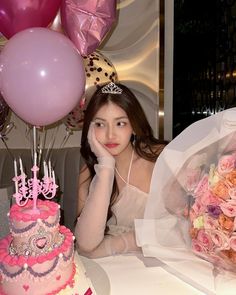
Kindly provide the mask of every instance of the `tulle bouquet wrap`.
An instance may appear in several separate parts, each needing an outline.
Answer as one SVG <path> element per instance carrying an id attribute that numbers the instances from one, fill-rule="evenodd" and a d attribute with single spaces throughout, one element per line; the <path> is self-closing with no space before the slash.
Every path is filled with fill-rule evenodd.
<path id="1" fill-rule="evenodd" d="M 194 280 L 201 274 L 207 274 L 207 266 L 211 271 L 216 267 L 236 272 L 236 108 L 231 108 L 197 122 L 188 127 L 168 144 L 159 157 L 155 165 L 152 177 L 150 192 L 143 220 L 135 220 L 136 238 L 138 245 L 142 247 L 144 256 L 155 257 L 172 266 L 180 272 Z M 205 288 L 209 287 L 209 277 L 206 281 Z"/>

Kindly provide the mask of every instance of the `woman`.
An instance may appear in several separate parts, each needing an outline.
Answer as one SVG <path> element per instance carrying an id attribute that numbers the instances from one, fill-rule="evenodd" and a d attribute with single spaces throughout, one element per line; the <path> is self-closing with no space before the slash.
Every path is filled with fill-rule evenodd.
<path id="1" fill-rule="evenodd" d="M 79 254 L 93 258 L 140 250 L 135 243 L 134 219 L 143 217 L 145 206 L 147 200 L 154 164 L 165 144 L 154 138 L 152 130 L 138 101 L 134 95 L 125 85 L 110 83 L 97 90 L 91 99 L 86 110 L 82 134 L 81 149 L 81 154 L 84 159 L 85 163 L 81 170 L 79 181 L 78 208 L 78 217 L 75 232 Z"/>

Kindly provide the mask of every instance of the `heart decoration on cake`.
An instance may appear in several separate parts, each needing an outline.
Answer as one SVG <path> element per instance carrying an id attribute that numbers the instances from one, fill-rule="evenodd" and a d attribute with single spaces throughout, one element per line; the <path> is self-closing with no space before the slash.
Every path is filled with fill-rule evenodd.
<path id="1" fill-rule="evenodd" d="M 24 290 L 27 291 L 29 290 L 29 285 L 23 285 Z"/>
<path id="2" fill-rule="evenodd" d="M 40 227 L 37 234 L 33 235 L 30 239 L 30 242 L 28 247 L 26 248 L 29 249 L 34 253 L 37 255 L 39 253 L 47 253 L 49 249 L 50 249 L 52 245 L 53 239 L 52 233 L 48 232 L 45 231 L 44 227 Z"/>
<path id="3" fill-rule="evenodd" d="M 61 279 L 61 275 L 59 275 L 56 277 L 56 281 L 57 279 L 58 281 Z"/>
<path id="4" fill-rule="evenodd" d="M 40 238 L 42 237 L 39 238 L 35 240 L 37 241 L 35 242 L 36 246 L 40 249 L 43 249 L 47 244 L 47 238 L 45 237 Z"/>
<path id="5" fill-rule="evenodd" d="M 49 248 L 51 243 L 50 240 L 51 240 L 49 236 L 47 235 L 43 236 L 41 234 L 33 236 L 31 243 L 33 251 L 34 252 L 38 253 L 39 252 L 46 252 L 48 248 Z"/>

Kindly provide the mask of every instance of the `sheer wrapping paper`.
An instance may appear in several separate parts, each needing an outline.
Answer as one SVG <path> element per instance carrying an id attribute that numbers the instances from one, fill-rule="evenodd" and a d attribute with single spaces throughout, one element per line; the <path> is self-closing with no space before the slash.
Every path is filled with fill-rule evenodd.
<path id="1" fill-rule="evenodd" d="M 189 197 L 190 193 L 186 184 L 186 177 L 189 166 L 190 168 L 208 167 L 213 163 L 217 163 L 220 156 L 226 153 L 231 153 L 236 150 L 236 108 L 232 108 L 211 116 L 205 119 L 198 121 L 187 128 L 178 136 L 169 143 L 161 154 L 156 163 L 154 169 L 151 183 L 150 194 L 145 211 L 144 219 L 140 220 L 135 220 L 136 236 L 137 244 L 142 247 L 144 256 L 151 257 L 155 257 L 161 260 L 169 266 L 173 267 L 178 275 L 193 285 L 198 284 L 208 294 L 234 294 L 236 286 L 236 273 L 229 275 L 227 271 L 223 270 L 208 262 L 210 259 L 203 260 L 192 253 L 191 246 L 191 238 L 189 233 L 190 225 L 189 218 L 186 218 L 186 208 L 191 208 L 193 200 Z M 232 288 L 227 291 L 221 292 L 229 281 L 234 284 Z"/>

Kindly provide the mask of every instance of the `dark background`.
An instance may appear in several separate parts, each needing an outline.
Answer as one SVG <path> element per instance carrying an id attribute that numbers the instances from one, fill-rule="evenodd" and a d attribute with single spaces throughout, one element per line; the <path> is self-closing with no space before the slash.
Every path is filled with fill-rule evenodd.
<path id="1" fill-rule="evenodd" d="M 236 1 L 216 0 L 174 0 L 174 70 L 173 93 L 173 138 L 177 135 L 190 124 L 211 115 L 228 108 L 236 107 Z"/>

